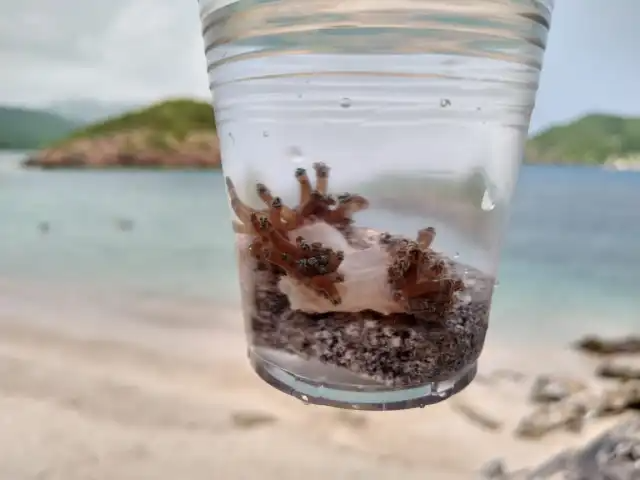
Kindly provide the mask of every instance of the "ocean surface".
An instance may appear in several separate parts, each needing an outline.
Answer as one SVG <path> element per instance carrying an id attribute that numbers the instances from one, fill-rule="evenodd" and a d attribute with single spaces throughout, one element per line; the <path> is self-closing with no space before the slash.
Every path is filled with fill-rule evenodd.
<path id="1" fill-rule="evenodd" d="M 86 296 L 99 310 L 98 294 L 117 296 L 133 304 L 139 299 L 160 298 L 176 306 L 211 305 L 211 322 L 216 322 L 215 305 L 236 307 L 240 299 L 234 252 L 222 176 L 216 172 L 46 172 L 21 170 L 18 164 L 24 153 L 0 153 L 0 282 L 49 296 L 58 289 L 78 291 L 77 302 Z M 610 172 L 592 168 L 529 166 L 522 168 L 505 243 L 491 322 L 491 335 L 516 341 L 564 341 L 586 332 L 620 333 L 640 330 L 640 173 Z M 0 298 L 0 302 L 10 302 L 12 298 Z"/>

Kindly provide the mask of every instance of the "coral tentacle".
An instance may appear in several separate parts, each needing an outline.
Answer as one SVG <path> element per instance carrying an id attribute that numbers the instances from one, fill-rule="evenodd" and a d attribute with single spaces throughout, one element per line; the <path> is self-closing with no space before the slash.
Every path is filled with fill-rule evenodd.
<path id="1" fill-rule="evenodd" d="M 246 224 L 250 222 L 251 215 L 257 211 L 250 207 L 243 202 L 239 197 L 236 188 L 229 176 L 225 178 L 228 193 L 232 209 L 238 218 L 242 223 Z"/>
<path id="2" fill-rule="evenodd" d="M 304 168 L 298 168 L 295 172 L 295 176 L 300 186 L 299 205 L 303 205 L 307 203 L 311 195 L 312 189 L 310 181 L 306 171 Z"/>
<path id="3" fill-rule="evenodd" d="M 435 238 L 436 233 L 434 227 L 428 227 L 423 229 L 418 232 L 417 241 L 421 248 L 425 249 L 430 248 Z"/>
<path id="4" fill-rule="evenodd" d="M 282 232 L 286 232 L 286 223 L 284 222 L 282 214 L 283 206 L 282 200 L 278 197 L 274 197 L 272 201 L 270 210 L 269 211 L 269 220 L 275 230 Z"/>
<path id="5" fill-rule="evenodd" d="M 265 205 L 269 208 L 271 208 L 275 198 L 267 186 L 259 182 L 256 186 L 256 192 L 259 197 Z M 291 222 L 295 217 L 295 212 L 290 208 L 286 205 L 281 202 L 281 214 L 283 219 L 287 222 Z"/>
<path id="6" fill-rule="evenodd" d="M 265 241 L 272 245 L 275 250 L 281 253 L 289 255 L 296 261 L 303 257 L 303 254 L 299 248 L 288 240 L 282 233 L 274 229 L 274 227 L 266 216 L 255 213 L 251 215 L 251 223 L 259 236 Z"/>
<path id="7" fill-rule="evenodd" d="M 328 180 L 330 168 L 326 164 L 321 162 L 318 162 L 313 164 L 316 176 L 316 186 L 315 190 L 319 192 L 322 195 L 328 195 Z"/>
<path id="8" fill-rule="evenodd" d="M 306 278 L 304 283 L 309 287 L 319 293 L 330 301 L 334 305 L 339 305 L 342 300 L 336 286 L 336 279 L 331 275 L 320 275 L 312 277 Z"/>

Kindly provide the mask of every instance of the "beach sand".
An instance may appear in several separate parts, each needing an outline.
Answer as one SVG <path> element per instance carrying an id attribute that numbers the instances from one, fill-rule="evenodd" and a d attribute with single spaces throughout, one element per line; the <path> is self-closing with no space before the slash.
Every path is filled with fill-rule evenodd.
<path id="1" fill-rule="evenodd" d="M 534 374 L 564 372 L 587 377 L 591 366 L 564 350 L 507 348 L 490 339 L 482 359 L 480 377 L 467 390 L 443 404 L 412 411 L 396 412 L 356 412 L 306 405 L 267 386 L 250 370 L 246 357 L 240 312 L 197 304 L 181 311 L 159 299 L 136 302 L 135 306 L 107 302 L 98 309 L 70 293 L 37 300 L 0 282 L 0 478 L 16 480 L 73 480 L 280 479 L 421 479 L 473 479 L 483 463 L 500 456 L 512 467 L 535 464 L 567 446 L 580 444 L 609 425 L 604 422 L 590 424 L 582 435 L 558 433 L 539 441 L 514 440 L 513 428 L 526 410 L 525 400 Z M 490 431 L 459 413 L 470 407 L 502 423 L 499 431 Z M 517 375 L 505 370 L 504 366 L 517 367 Z"/>

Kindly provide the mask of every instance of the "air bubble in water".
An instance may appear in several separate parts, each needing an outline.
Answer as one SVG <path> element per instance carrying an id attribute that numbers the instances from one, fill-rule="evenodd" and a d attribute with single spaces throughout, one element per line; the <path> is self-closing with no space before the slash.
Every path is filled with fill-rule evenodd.
<path id="1" fill-rule="evenodd" d="M 485 189 L 481 202 L 481 209 L 484 211 L 493 211 L 496 206 L 496 204 L 490 193 L 488 189 L 486 191 Z"/>
<path id="2" fill-rule="evenodd" d="M 460 254 L 459 252 L 455 252 L 454 256 L 453 254 L 453 259 L 458 259 L 460 258 Z"/>
<path id="3" fill-rule="evenodd" d="M 307 396 L 305 395 L 301 395 L 300 399 L 301 399 L 304 405 L 309 405 L 309 400 Z"/>
<path id="4" fill-rule="evenodd" d="M 450 100 L 445 98 L 440 100 L 440 105 L 443 109 L 444 108 L 451 106 L 451 102 Z"/>
<path id="5" fill-rule="evenodd" d="M 268 131 L 263 131 L 262 135 L 266 138 L 270 136 L 268 135 L 270 135 Z"/>
<path id="6" fill-rule="evenodd" d="M 343 108 L 347 108 L 351 107 L 352 103 L 351 99 L 345 97 L 345 98 L 342 99 L 340 105 Z"/>

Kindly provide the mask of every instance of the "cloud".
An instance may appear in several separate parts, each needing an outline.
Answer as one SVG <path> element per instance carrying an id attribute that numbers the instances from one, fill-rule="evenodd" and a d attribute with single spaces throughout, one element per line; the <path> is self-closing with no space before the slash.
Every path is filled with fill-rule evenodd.
<path id="1" fill-rule="evenodd" d="M 65 98 L 88 97 L 110 100 L 148 100 L 171 95 L 208 95 L 205 61 L 196 2 L 176 2 L 172 0 L 111 0 L 103 2 L 88 2 L 84 0 L 57 0 L 53 3 L 39 0 L 24 0 L 3 5 L 0 20 L 0 64 L 4 65 L 0 84 L 0 101 L 39 103 Z"/>
<path id="2" fill-rule="evenodd" d="M 118 17 L 128 4 L 123 0 L 116 0 L 109 2 L 85 2 L 81 0 L 65 0 L 53 2 L 42 2 L 38 0 L 23 0 L 19 2 L 4 2 L 0 19 L 0 43 L 3 53 L 7 52 L 14 53 L 27 58 L 69 61 L 89 59 L 91 54 L 90 46 L 95 40 L 99 40 L 108 30 L 112 21 Z"/>
<path id="3" fill-rule="evenodd" d="M 106 101 L 129 102 L 151 101 L 167 96 L 209 96 L 197 0 L 4 0 L 0 12 L 0 104 L 9 102 L 36 105 L 69 98 L 93 98 Z M 536 128 L 592 111 L 606 111 L 635 114 L 640 110 L 640 96 L 636 95 L 640 64 L 635 59 L 640 36 L 637 21 L 640 15 L 640 2 L 636 0 L 616 0 L 615 5 L 599 0 L 557 0 L 541 88 L 533 123 Z"/>

